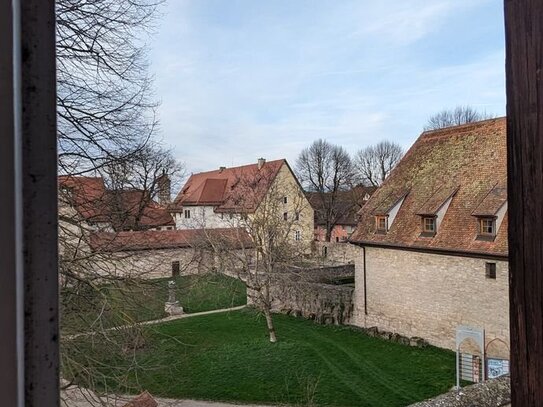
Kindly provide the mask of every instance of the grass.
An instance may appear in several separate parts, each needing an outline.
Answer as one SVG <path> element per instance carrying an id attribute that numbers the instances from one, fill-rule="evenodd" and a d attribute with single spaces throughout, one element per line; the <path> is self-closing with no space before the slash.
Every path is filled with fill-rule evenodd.
<path id="1" fill-rule="evenodd" d="M 168 298 L 168 282 L 172 278 L 141 281 L 123 282 L 115 284 L 105 284 L 93 289 L 86 286 L 77 289 L 73 288 L 64 289 L 61 294 L 61 324 L 62 332 L 66 334 L 77 332 L 93 330 L 99 327 L 107 328 L 126 324 L 130 322 L 138 322 L 165 317 L 164 305 Z M 192 313 L 232 307 L 246 304 L 246 287 L 242 281 L 219 274 L 200 275 L 176 277 L 176 298 L 187 313 Z"/>
<path id="2" fill-rule="evenodd" d="M 147 390 L 156 396 L 242 402 L 334 406 L 404 406 L 446 392 L 454 383 L 454 356 L 452 352 L 432 347 L 419 349 L 370 337 L 353 328 L 318 325 L 312 322 L 283 315 L 274 316 L 279 342 L 272 344 L 267 340 L 264 320 L 250 309 L 240 311 L 189 318 L 152 327 L 144 348 L 131 354 L 130 373 L 122 385 L 111 377 L 129 366 L 126 356 L 99 349 L 102 344 L 80 343 L 79 351 L 100 355 L 100 374 L 96 375 L 96 387 L 123 393 Z"/>

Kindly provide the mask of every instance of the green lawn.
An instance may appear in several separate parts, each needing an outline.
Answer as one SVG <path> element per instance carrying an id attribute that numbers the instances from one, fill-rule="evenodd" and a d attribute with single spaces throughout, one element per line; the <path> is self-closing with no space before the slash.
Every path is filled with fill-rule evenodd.
<path id="1" fill-rule="evenodd" d="M 75 288 L 64 289 L 61 293 L 61 324 L 62 332 L 66 334 L 92 330 L 102 326 L 104 328 L 165 317 L 164 306 L 165 302 L 168 298 L 168 290 L 167 286 L 169 279 L 150 280 L 113 283 L 101 285 L 92 289 L 86 286 Z M 185 312 L 191 313 L 231 307 L 246 304 L 246 287 L 241 281 L 218 274 L 207 274 L 203 275 L 183 276 L 175 279 L 177 287 L 176 296 Z"/>
<path id="2" fill-rule="evenodd" d="M 157 396 L 260 403 L 287 403 L 303 405 L 348 406 L 404 406 L 447 391 L 454 383 L 454 356 L 452 352 L 432 347 L 419 349 L 370 337 L 352 328 L 318 325 L 312 322 L 283 315 L 274 315 L 279 342 L 275 344 L 268 343 L 264 320 L 250 309 L 224 314 L 216 314 L 184 319 L 152 327 L 143 348 L 131 353 L 130 373 L 121 386 L 113 377 L 128 367 L 126 354 L 115 354 L 100 343 L 81 343 L 78 349 L 82 354 L 99 354 L 99 374 L 94 375 L 95 385 L 99 388 L 125 393 L 146 390 Z"/>

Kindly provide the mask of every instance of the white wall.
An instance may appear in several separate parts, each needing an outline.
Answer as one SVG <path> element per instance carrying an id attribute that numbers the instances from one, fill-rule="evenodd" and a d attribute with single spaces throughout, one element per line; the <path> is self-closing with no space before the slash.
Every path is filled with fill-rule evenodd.
<path id="1" fill-rule="evenodd" d="M 214 206 L 185 206 L 183 212 L 175 213 L 174 217 L 177 229 L 196 229 L 207 228 L 211 229 L 216 228 L 227 228 L 234 227 L 237 223 L 237 219 L 239 219 L 239 215 L 233 215 L 233 218 L 230 218 L 230 214 L 214 213 Z M 190 218 L 185 218 L 185 210 L 190 210 Z"/>

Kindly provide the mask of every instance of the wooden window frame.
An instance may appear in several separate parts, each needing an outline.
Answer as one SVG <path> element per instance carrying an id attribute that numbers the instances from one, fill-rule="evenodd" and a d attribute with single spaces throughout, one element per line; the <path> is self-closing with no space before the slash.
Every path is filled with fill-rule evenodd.
<path id="1" fill-rule="evenodd" d="M 59 373 L 58 244 L 57 136 L 56 117 L 55 0 L 11 0 L 0 2 L 0 94 L 0 183 L 2 190 L 0 197 L 0 293 L 2 304 L 0 310 L 0 380 L 2 391 L 2 405 L 13 407 L 34 406 L 55 407 L 60 405 Z"/>
<path id="2" fill-rule="evenodd" d="M 388 221 L 388 215 L 376 215 L 375 218 L 375 229 L 376 233 L 380 233 L 382 234 L 387 233 L 389 228 Z M 384 227 L 381 227 L 381 221 L 384 221 Z"/>
<path id="3" fill-rule="evenodd" d="M 497 232 L 496 221 L 496 217 L 490 217 L 486 216 L 484 217 L 480 217 L 477 219 L 478 225 L 478 231 L 476 239 L 479 240 L 492 241 L 495 239 Z M 490 221 L 492 224 L 492 232 L 485 231 L 484 223 Z"/>
<path id="4" fill-rule="evenodd" d="M 421 237 L 434 237 L 437 233 L 437 216 L 422 216 L 421 219 Z M 426 222 L 431 221 L 433 227 L 430 229 L 427 228 L 428 223 Z"/>

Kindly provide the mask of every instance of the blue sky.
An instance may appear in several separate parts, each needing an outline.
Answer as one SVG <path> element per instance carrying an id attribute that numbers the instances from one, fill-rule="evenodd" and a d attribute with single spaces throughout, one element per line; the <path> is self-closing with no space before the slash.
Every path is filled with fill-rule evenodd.
<path id="1" fill-rule="evenodd" d="M 499 0 L 169 0 L 162 9 L 163 15 L 151 44 L 151 70 L 155 78 L 155 89 L 161 104 L 159 111 L 161 137 L 191 172 L 249 163 L 262 156 L 268 159 L 287 158 L 292 165 L 301 149 L 320 137 L 343 146 L 351 153 L 384 139 L 396 141 L 406 148 L 413 143 L 430 115 L 442 109 L 466 104 L 500 116 L 505 114 L 503 2 Z"/>

